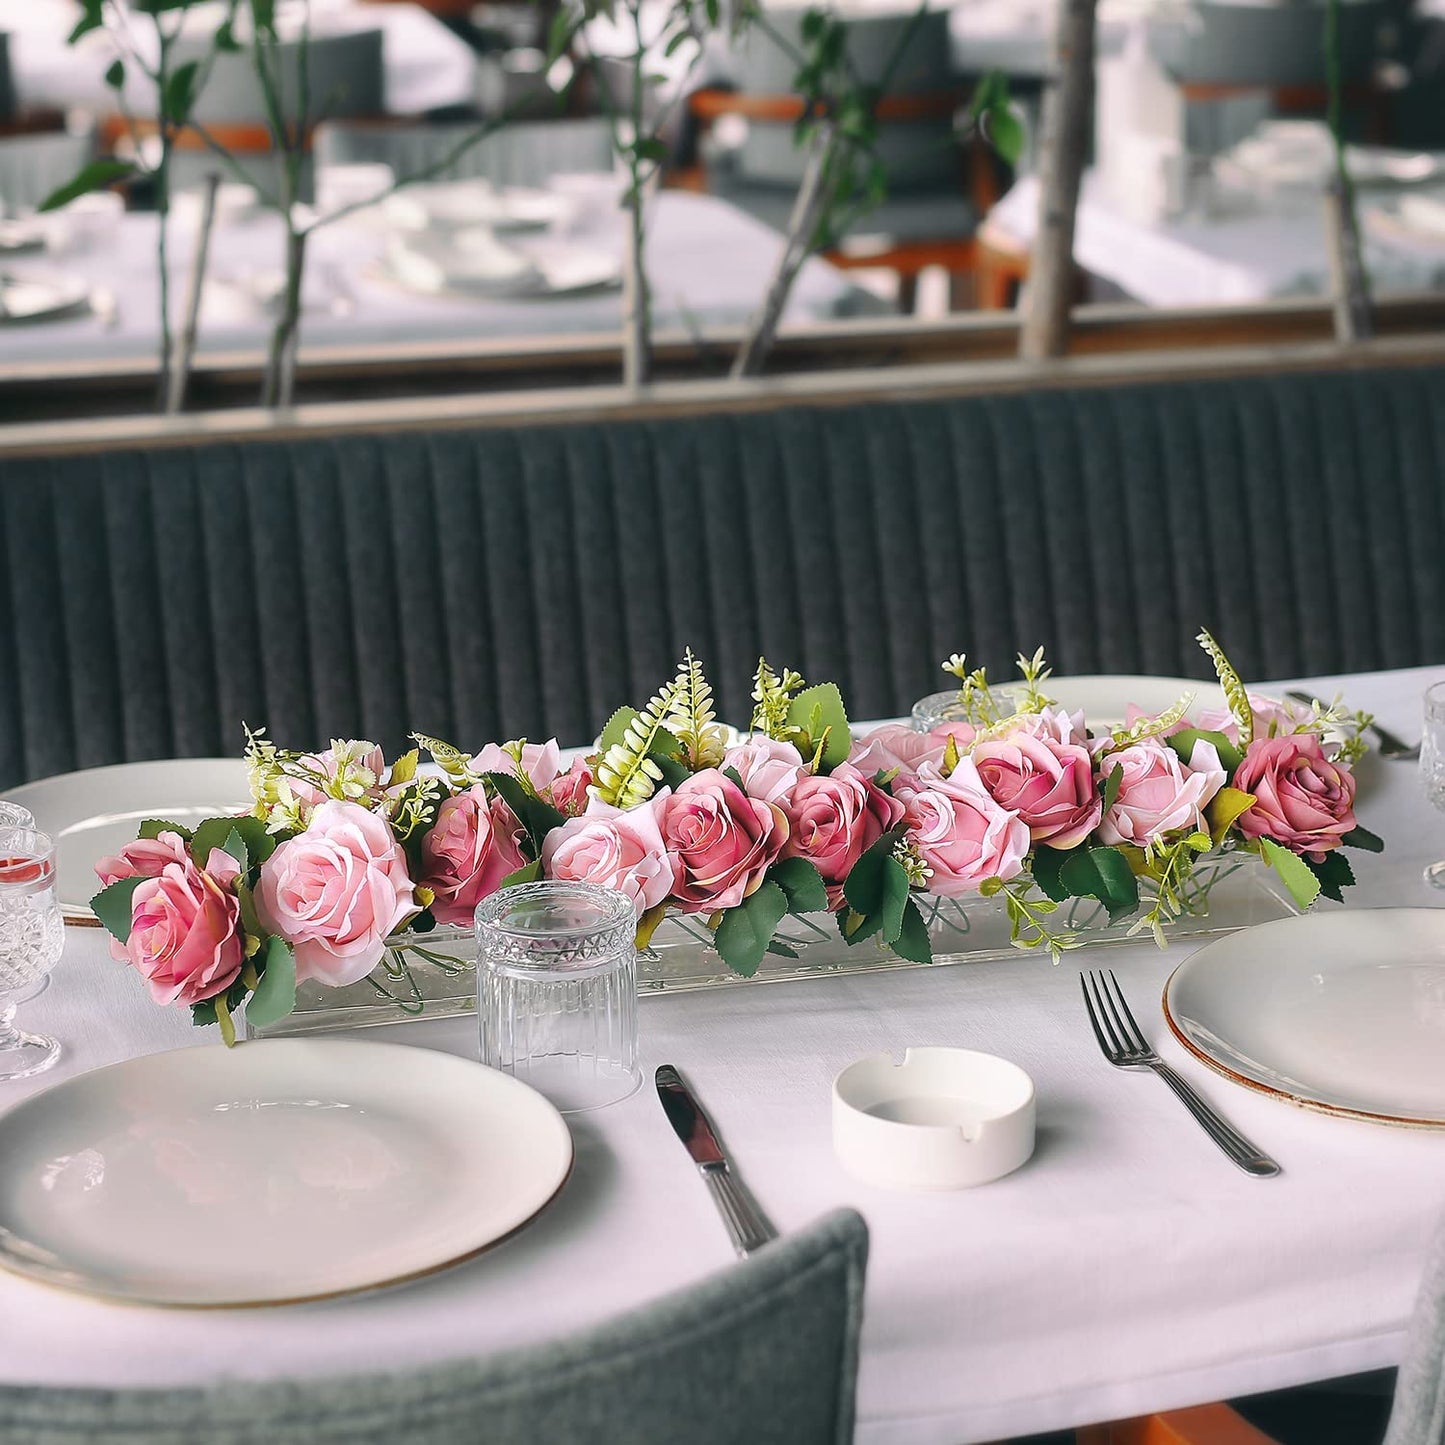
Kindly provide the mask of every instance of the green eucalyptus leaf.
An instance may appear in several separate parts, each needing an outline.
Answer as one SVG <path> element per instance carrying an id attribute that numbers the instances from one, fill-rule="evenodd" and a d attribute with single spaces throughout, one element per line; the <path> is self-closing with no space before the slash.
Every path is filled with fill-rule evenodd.
<path id="1" fill-rule="evenodd" d="M 125 66 L 123 61 L 117 57 L 106 70 L 104 79 L 107 86 L 114 90 L 118 91 L 123 88 L 125 81 Z"/>
<path id="2" fill-rule="evenodd" d="M 1061 881 L 1060 872 L 1064 862 L 1070 856 L 1071 850 L 1056 849 L 1040 844 L 1034 850 L 1030 872 L 1036 884 L 1047 897 L 1056 902 L 1062 902 L 1072 895 Z"/>
<path id="3" fill-rule="evenodd" d="M 1353 829 L 1341 837 L 1342 846 L 1355 848 L 1374 853 L 1384 852 L 1384 841 L 1368 829 L 1358 825 Z"/>
<path id="4" fill-rule="evenodd" d="M 143 878 L 126 878 L 111 884 L 99 891 L 90 901 L 90 907 L 103 926 L 123 945 L 127 942 L 130 934 L 132 918 L 132 896 L 138 886 L 147 880 Z"/>
<path id="5" fill-rule="evenodd" d="M 66 205 L 80 196 L 104 189 L 114 183 L 135 174 L 136 168 L 133 163 L 109 158 L 102 158 L 89 163 L 71 180 L 48 195 L 38 208 L 42 212 L 52 211 Z"/>
<path id="6" fill-rule="evenodd" d="M 273 935 L 268 940 L 265 951 L 265 965 L 259 983 L 246 1004 L 246 1014 L 249 1024 L 255 1027 L 268 1027 L 292 1012 L 295 1006 L 297 984 L 294 956 L 291 947 L 278 936 Z"/>
<path id="7" fill-rule="evenodd" d="M 844 883 L 844 896 L 851 909 L 869 920 L 877 919 L 884 941 L 892 945 L 898 938 L 910 889 L 906 871 L 892 854 L 899 832 L 895 830 L 884 835 L 859 857 Z"/>
<path id="8" fill-rule="evenodd" d="M 1135 911 L 1139 902 L 1137 881 L 1125 857 L 1115 849 L 1107 847 L 1073 849 L 1067 854 L 1059 872 L 1059 880 L 1069 896 L 1095 898 L 1105 906 L 1112 922 Z"/>
<path id="9" fill-rule="evenodd" d="M 1271 839 L 1265 838 L 1261 840 L 1264 858 L 1274 867 L 1291 895 L 1302 910 L 1308 909 L 1321 892 L 1321 881 L 1301 857 Z"/>
<path id="10" fill-rule="evenodd" d="M 932 949 L 927 927 L 914 899 L 910 896 L 906 901 L 899 933 L 890 946 L 897 955 L 913 963 L 932 963 Z"/>
<path id="11" fill-rule="evenodd" d="M 195 87 L 199 66 L 198 61 L 189 61 L 178 66 L 168 79 L 161 99 L 162 115 L 176 125 L 183 125 L 187 122 L 195 96 Z"/>
<path id="12" fill-rule="evenodd" d="M 1340 850 L 1334 849 L 1324 854 L 1319 863 L 1307 857 L 1303 860 L 1319 882 L 1321 895 L 1337 902 L 1344 902 L 1342 889 L 1356 884 L 1355 876 L 1348 860 Z"/>
<path id="13" fill-rule="evenodd" d="M 788 911 L 795 915 L 826 911 L 828 907 L 828 897 L 825 883 L 816 865 L 806 858 L 794 857 L 775 863 L 768 871 L 767 878 L 780 886 L 788 899 Z"/>
<path id="14" fill-rule="evenodd" d="M 743 903 L 724 912 L 714 935 L 715 946 L 729 969 L 745 978 L 753 976 L 761 963 L 778 924 L 788 911 L 786 894 L 776 883 L 765 880 Z"/>
<path id="15" fill-rule="evenodd" d="M 852 744 L 848 720 L 841 693 L 834 683 L 822 683 L 808 688 L 797 694 L 790 702 L 786 716 L 787 726 L 807 733 L 815 750 L 826 729 L 827 739 L 821 762 L 821 770 L 825 773 L 847 760 Z"/>

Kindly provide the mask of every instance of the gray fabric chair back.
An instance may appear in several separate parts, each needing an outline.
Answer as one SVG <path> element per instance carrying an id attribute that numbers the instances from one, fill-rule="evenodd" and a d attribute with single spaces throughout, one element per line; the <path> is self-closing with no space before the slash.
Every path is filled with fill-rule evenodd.
<path id="1" fill-rule="evenodd" d="M 1383 1445 L 1445 1445 L 1445 1222 L 1441 1223 L 1427 1256 L 1409 1332 L 1405 1355 L 1399 1370 L 1391 1416 Z"/>
<path id="2" fill-rule="evenodd" d="M 619 704 L 648 699 L 690 645 L 709 667 L 723 717 L 745 724 L 758 654 L 841 686 L 855 718 L 895 716 L 944 683 L 938 662 L 956 650 L 1008 677 L 1017 651 L 1044 644 L 1057 671 L 1210 675 L 1193 636 L 1208 625 L 1251 681 L 1445 662 L 1445 368 L 1366 370 L 788 409 L 687 418 L 311 438 L 0 460 L 0 784 L 135 758 L 236 754 L 243 720 L 294 748 L 360 735 L 398 750 L 412 728 L 474 747 L 510 736 L 589 741 Z"/>
<path id="3" fill-rule="evenodd" d="M 95 138 L 89 130 L 75 135 L 64 130 L 0 137 L 0 216 L 32 211 L 54 191 L 73 178 L 92 157 Z"/>
<path id="4" fill-rule="evenodd" d="M 450 180 L 484 178 L 498 185 L 541 185 L 551 174 L 611 171 L 612 143 L 605 118 L 583 118 L 514 123 L 476 143 L 435 179 Z M 477 128 L 473 125 L 446 124 L 426 125 L 351 124 L 335 122 L 318 126 L 314 139 L 314 160 L 318 169 L 329 165 L 382 163 L 390 166 L 398 178 L 419 173 L 448 156 Z"/>
<path id="5" fill-rule="evenodd" d="M 98 1445 L 121 1440 L 158 1445 L 581 1445 L 845 1445 L 851 1441 L 867 1235 L 862 1217 L 845 1210 L 662 1302 L 559 1342 L 491 1358 L 422 1371 L 290 1384 L 236 1384 L 208 1390 L 148 1391 L 0 1389 L 0 1438 L 8 1445 Z"/>

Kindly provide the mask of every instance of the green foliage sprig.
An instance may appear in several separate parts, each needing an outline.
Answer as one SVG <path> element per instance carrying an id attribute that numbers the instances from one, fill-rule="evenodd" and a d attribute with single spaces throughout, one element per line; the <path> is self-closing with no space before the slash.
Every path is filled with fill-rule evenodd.
<path id="1" fill-rule="evenodd" d="M 1254 737 L 1254 715 L 1245 686 L 1224 652 L 1207 629 L 1202 629 L 1196 638 L 1211 659 L 1239 733 L 1239 744 L 1241 748 L 1247 747 Z"/>
<path id="2" fill-rule="evenodd" d="M 654 754 L 660 742 L 670 742 L 674 752 L 677 745 L 667 727 L 668 720 L 673 716 L 679 685 L 675 678 L 658 691 L 642 711 L 626 721 L 621 739 L 608 747 L 599 760 L 594 776 L 594 785 L 601 800 L 623 809 L 634 807 L 648 799 L 664 779 L 664 772 Z"/>

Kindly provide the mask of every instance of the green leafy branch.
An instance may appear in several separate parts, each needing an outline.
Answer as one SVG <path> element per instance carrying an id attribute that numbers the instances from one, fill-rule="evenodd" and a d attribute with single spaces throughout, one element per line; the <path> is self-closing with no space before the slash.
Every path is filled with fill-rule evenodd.
<path id="1" fill-rule="evenodd" d="M 1022 875 L 1009 883 L 995 877 L 985 880 L 979 890 L 982 897 L 999 897 L 1003 899 L 1010 925 L 1010 941 L 1013 946 L 1026 950 L 1046 945 L 1053 961 L 1057 962 L 1063 952 L 1079 945 L 1077 935 L 1066 929 L 1055 932 L 1051 925 L 1050 916 L 1058 910 L 1059 902 L 1045 895 L 1031 896 L 1035 881 L 1027 875 Z"/>
<path id="2" fill-rule="evenodd" d="M 674 694 L 667 719 L 669 728 L 681 746 L 684 758 L 694 770 L 714 767 L 721 763 L 725 752 L 726 732 L 716 722 L 712 689 L 705 676 L 701 665 L 688 647 L 674 683 Z"/>
<path id="3" fill-rule="evenodd" d="M 1192 910 L 1188 881 L 1197 857 L 1211 850 L 1212 842 L 1209 834 L 1201 831 L 1170 839 L 1153 839 L 1143 851 L 1144 874 L 1154 884 L 1155 894 L 1150 907 L 1129 930 L 1129 937 L 1148 929 L 1161 949 L 1167 946 L 1162 927 Z"/>
<path id="4" fill-rule="evenodd" d="M 804 678 L 798 673 L 785 667 L 780 675 L 772 669 L 764 657 L 760 657 L 755 675 L 752 696 L 755 706 L 750 725 L 751 729 L 775 740 L 782 740 L 787 724 L 788 712 L 792 697 L 804 684 Z"/>
<path id="5" fill-rule="evenodd" d="M 659 744 L 670 744 L 674 753 L 679 745 L 666 725 L 673 714 L 679 683 L 674 679 L 657 692 L 641 712 L 631 716 L 626 722 L 621 739 L 606 748 L 595 770 L 594 785 L 601 801 L 623 809 L 634 807 L 650 798 L 665 775 L 655 755 Z"/>

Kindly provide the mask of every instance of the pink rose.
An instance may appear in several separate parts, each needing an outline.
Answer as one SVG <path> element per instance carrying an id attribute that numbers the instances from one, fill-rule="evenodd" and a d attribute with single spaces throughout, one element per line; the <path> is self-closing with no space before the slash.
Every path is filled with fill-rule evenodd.
<path id="1" fill-rule="evenodd" d="M 977 744 L 971 755 L 984 787 L 1001 806 L 1018 814 L 1028 827 L 1032 841 L 1063 849 L 1076 847 L 1100 822 L 1103 802 L 1094 784 L 1091 757 L 1086 747 L 1056 740 L 1046 732 L 1036 735 L 1018 731 L 1003 739 Z"/>
<path id="2" fill-rule="evenodd" d="M 729 750 L 725 755 L 722 766 L 734 769 L 742 779 L 744 790 L 749 797 L 783 805 L 801 779 L 807 776 L 807 770 L 800 753 L 794 745 L 760 736 Z"/>
<path id="3" fill-rule="evenodd" d="M 244 963 L 243 937 L 239 925 L 239 904 L 235 889 L 240 870 L 237 861 L 220 849 L 212 849 L 205 869 L 199 869 L 182 848 L 180 858 L 167 862 L 159 873 L 148 876 L 135 888 L 131 902 L 131 930 L 120 957 L 131 963 L 146 980 L 153 999 L 160 1004 L 196 1004 L 226 991 L 238 976 Z M 179 840 L 174 833 L 162 836 Z"/>
<path id="4" fill-rule="evenodd" d="M 1252 740 L 1233 779 L 1233 786 L 1254 796 L 1256 803 L 1241 815 L 1236 826 L 1249 839 L 1265 837 L 1316 861 L 1340 844 L 1341 838 L 1356 826 L 1353 805 L 1356 783 L 1353 773 L 1326 758 L 1318 735 L 1307 733 Z"/>
<path id="5" fill-rule="evenodd" d="M 422 840 L 422 884 L 436 894 L 430 910 L 438 923 L 470 925 L 478 902 L 498 890 L 503 880 L 528 862 L 520 847 L 524 831 L 510 809 L 498 799 L 488 802 L 484 785 L 478 784 L 442 802 L 435 823 Z"/>
<path id="6" fill-rule="evenodd" d="M 186 864 L 191 859 L 184 839 L 175 831 L 163 831 L 154 839 L 137 839 L 125 845 L 117 856 L 103 858 L 94 863 L 95 872 L 105 886 L 121 880 L 135 877 L 150 878 L 158 877 L 169 863 Z"/>
<path id="7" fill-rule="evenodd" d="M 660 822 L 664 845 L 675 860 L 676 880 L 672 898 L 684 912 L 708 912 L 734 907 L 758 888 L 767 868 L 774 862 L 790 836 L 787 816 L 778 805 L 749 797 L 718 769 L 708 769 L 690 776 L 664 801 Z"/>
<path id="8" fill-rule="evenodd" d="M 963 758 L 947 780 L 935 768 L 927 767 L 917 775 L 900 778 L 895 791 L 905 807 L 908 836 L 932 871 L 927 891 L 939 896 L 954 897 L 976 891 L 982 882 L 995 877 L 1007 882 L 1021 871 L 1030 846 L 1029 828 L 1018 816 L 1001 806 L 987 791 L 971 758 Z"/>
<path id="9" fill-rule="evenodd" d="M 482 774 L 493 772 L 514 776 L 520 771 L 530 780 L 534 790 L 541 793 L 561 774 L 560 749 L 555 737 L 544 744 L 523 744 L 520 765 L 502 745 L 491 743 L 471 758 L 470 766 L 473 773 Z"/>
<path id="10" fill-rule="evenodd" d="M 542 792 L 542 796 L 560 811 L 569 817 L 576 817 L 588 808 L 588 790 L 594 781 L 591 767 L 585 757 L 577 757 L 567 772 L 559 774 Z"/>
<path id="11" fill-rule="evenodd" d="M 597 884 L 627 894 L 639 915 L 665 901 L 672 889 L 676 873 L 663 841 L 658 819 L 671 791 L 663 788 L 646 803 L 626 811 L 594 801 L 585 815 L 573 818 L 547 835 L 542 850 L 543 873 L 549 878 Z"/>
<path id="12" fill-rule="evenodd" d="M 1061 707 L 1049 706 L 1036 713 L 1015 714 L 1011 726 L 1005 736 L 1011 738 L 1021 734 L 1037 738 L 1046 738 L 1062 744 L 1084 745 L 1087 740 L 1087 731 L 1083 709 L 1070 714 Z"/>
<path id="13" fill-rule="evenodd" d="M 842 763 L 828 776 L 804 776 L 785 805 L 791 833 L 782 855 L 804 857 L 816 865 L 828 890 L 830 910 L 842 906 L 842 884 L 862 853 L 903 819 L 904 806 L 851 764 Z"/>
<path id="14" fill-rule="evenodd" d="M 386 822 L 359 804 L 330 800 L 315 808 L 306 831 L 279 845 L 262 866 L 254 896 L 263 926 L 293 946 L 298 980 L 313 979 L 336 987 L 359 981 L 383 958 L 386 938 L 417 910 L 403 852 Z"/>
<path id="15" fill-rule="evenodd" d="M 1143 847 L 1154 839 L 1179 830 L 1208 831 L 1202 811 L 1225 783 L 1225 772 L 1214 745 L 1201 737 L 1195 743 L 1187 765 L 1167 743 L 1152 737 L 1105 755 L 1100 765 L 1101 789 L 1116 768 L 1124 771 L 1113 806 L 1104 814 L 1099 827 L 1099 839 L 1112 846 L 1124 843 Z"/>
<path id="16" fill-rule="evenodd" d="M 878 773 L 899 770 L 912 773 L 926 764 L 942 764 L 949 730 L 956 736 L 966 731 L 967 737 L 959 737 L 960 748 L 971 740 L 973 730 L 966 724 L 944 725 L 930 733 L 919 733 L 906 724 L 888 723 L 880 726 L 854 740 L 848 761 L 867 777 L 875 777 Z"/>

